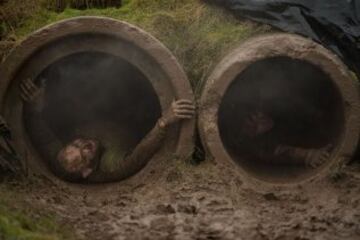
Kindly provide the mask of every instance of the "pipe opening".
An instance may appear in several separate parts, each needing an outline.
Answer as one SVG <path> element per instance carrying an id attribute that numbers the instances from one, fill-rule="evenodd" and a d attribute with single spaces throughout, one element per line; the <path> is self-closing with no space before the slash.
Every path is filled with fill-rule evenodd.
<path id="1" fill-rule="evenodd" d="M 329 76 L 320 68 L 306 61 L 294 59 L 287 57 L 271 57 L 253 63 L 234 79 L 223 96 L 218 113 L 218 123 L 221 139 L 226 150 L 234 161 L 250 174 L 264 181 L 287 183 L 303 179 L 314 174 L 327 164 L 331 153 L 337 146 L 341 139 L 344 126 L 344 110 L 342 106 L 342 98 L 339 91 Z M 323 158 L 324 162 L 317 167 L 309 167 L 309 160 Z"/>
<path id="2" fill-rule="evenodd" d="M 66 56 L 48 66 L 36 78 L 36 84 L 45 83 L 45 100 L 46 104 L 42 112 L 44 122 L 62 143 L 67 143 L 79 136 L 95 138 L 101 141 L 105 149 L 104 153 L 115 157 L 102 157 L 100 164 L 101 169 L 105 171 L 114 171 L 118 165 L 119 157 L 131 151 L 152 128 L 161 114 L 161 108 L 158 96 L 151 83 L 139 69 L 122 58 L 105 53 L 87 51 Z M 23 122 L 30 138 L 40 155 L 44 155 L 42 146 L 36 146 L 41 133 L 36 132 L 39 127 L 31 126 L 27 107 L 25 105 Z M 48 163 L 49 159 L 44 159 Z"/>
<path id="3" fill-rule="evenodd" d="M 186 75 L 178 62 L 168 49 L 155 38 L 141 29 L 128 23 L 104 17 L 78 17 L 61 21 L 47 26 L 29 35 L 8 57 L 0 67 L 0 97 L 3 115 L 11 127 L 14 145 L 30 173 L 43 174 L 51 178 L 58 175 L 50 168 L 49 159 L 66 160 L 62 151 L 42 151 L 47 144 L 37 144 L 36 138 L 46 140 L 37 130 L 39 126 L 47 126 L 64 146 L 73 137 L 80 136 L 71 143 L 82 150 L 69 155 L 79 160 L 84 155 L 93 160 L 90 168 L 84 169 L 82 177 L 87 175 L 90 183 L 100 183 L 123 180 L 136 174 L 130 181 L 140 182 L 158 166 L 169 152 L 180 158 L 186 158 L 192 152 L 193 144 L 194 120 L 178 123 L 168 129 L 164 140 L 156 146 L 156 153 L 151 152 L 148 157 L 135 156 L 140 161 L 126 161 L 117 171 L 106 174 L 112 169 L 114 161 L 109 161 L 104 159 L 124 159 L 155 125 L 162 112 L 169 107 L 174 99 L 193 99 L 193 94 Z M 26 92 L 26 98 L 33 98 L 28 92 L 37 92 L 29 78 L 39 84 L 44 81 L 46 85 L 44 97 L 46 104 L 41 113 L 30 116 L 31 108 L 22 100 L 21 93 Z M 32 123 L 30 119 L 37 119 L 45 125 Z M 57 149 L 63 150 L 61 143 L 57 142 Z M 118 147 L 115 151 L 107 151 L 115 148 L 111 145 Z M 107 175 L 103 179 L 96 176 Z M 27 87 L 22 87 L 25 80 Z M 101 145 L 96 139 L 104 142 Z"/>

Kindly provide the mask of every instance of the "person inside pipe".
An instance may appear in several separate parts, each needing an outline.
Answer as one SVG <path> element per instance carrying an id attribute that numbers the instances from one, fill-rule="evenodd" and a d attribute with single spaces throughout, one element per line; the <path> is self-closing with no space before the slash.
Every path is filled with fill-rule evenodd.
<path id="1" fill-rule="evenodd" d="M 271 115 L 270 111 L 266 111 L 265 108 L 260 106 L 249 112 L 245 117 L 242 125 L 241 130 L 246 139 L 245 141 L 246 149 L 251 155 L 255 155 L 257 159 L 273 164 L 284 164 L 297 165 L 312 168 L 316 168 L 322 165 L 326 160 L 330 158 L 332 146 L 331 144 L 319 149 L 307 148 L 286 145 L 276 133 L 276 124 L 274 119 Z"/>
<path id="2" fill-rule="evenodd" d="M 69 182 L 81 182 L 92 183 L 109 182 L 122 180 L 136 173 L 144 167 L 148 159 L 152 157 L 160 147 L 165 138 L 168 128 L 179 121 L 193 118 L 195 111 L 195 107 L 192 101 L 185 99 L 181 99 L 173 102 L 170 107 L 157 122 L 153 128 L 130 153 L 126 153 L 118 157 L 116 170 L 109 172 L 105 172 L 99 167 L 101 162 L 106 160 L 106 153 L 109 149 L 104 148 L 101 139 L 96 139 L 88 137 L 76 137 L 70 142 L 63 144 L 55 135 L 47 124 L 42 118 L 41 113 L 44 107 L 44 98 L 45 86 L 38 87 L 31 79 L 25 79 L 20 86 L 22 99 L 27 104 L 28 116 L 28 120 L 36 137 L 39 150 L 50 163 L 50 167 L 57 176 Z"/>

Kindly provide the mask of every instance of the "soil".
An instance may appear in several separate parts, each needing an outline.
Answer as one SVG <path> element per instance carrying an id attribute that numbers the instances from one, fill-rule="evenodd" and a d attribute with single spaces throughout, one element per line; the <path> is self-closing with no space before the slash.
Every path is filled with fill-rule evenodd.
<path id="1" fill-rule="evenodd" d="M 36 209 L 47 209 L 57 214 L 64 223 L 73 226 L 79 239 L 108 239 L 233 239 L 327 239 L 360 239 L 360 164 L 356 163 L 321 181 L 301 186 L 270 192 L 259 192 L 245 186 L 232 170 L 222 168 L 213 161 L 205 161 L 197 166 L 183 163 L 178 160 L 157 162 L 156 166 L 143 181 L 127 181 L 120 183 L 107 185 L 74 187 L 39 176 L 36 184 L 20 184 L 13 189 L 23 195 L 25 201 Z"/>

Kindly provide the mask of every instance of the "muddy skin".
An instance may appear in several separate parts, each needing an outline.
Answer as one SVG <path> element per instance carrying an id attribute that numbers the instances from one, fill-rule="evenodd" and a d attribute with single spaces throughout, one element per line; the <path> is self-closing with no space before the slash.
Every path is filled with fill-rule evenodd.
<path id="1" fill-rule="evenodd" d="M 36 131 L 35 133 L 37 143 L 42 149 L 43 157 L 50 163 L 50 167 L 58 177 L 71 182 L 96 183 L 118 181 L 122 180 L 138 172 L 155 153 L 161 145 L 166 135 L 167 129 L 181 120 L 187 120 L 192 118 L 195 113 L 195 107 L 191 100 L 181 99 L 173 102 L 170 107 L 158 121 L 156 125 L 132 151 L 132 152 L 123 156 L 118 155 L 115 160 L 119 162 L 113 164 L 117 165 L 114 170 L 110 172 L 102 171 L 99 167 L 104 156 L 103 152 L 111 149 L 102 149 L 101 140 L 94 139 L 83 137 L 74 139 L 63 145 L 61 142 L 51 130 L 41 116 L 45 103 L 45 90 L 44 86 L 37 87 L 31 79 L 26 79 L 20 85 L 22 98 L 29 107 L 31 128 Z"/>
<path id="2" fill-rule="evenodd" d="M 327 161 L 330 156 L 331 150 L 331 145 L 325 147 L 320 149 L 308 149 L 280 144 L 272 143 L 268 146 L 263 147 L 270 150 L 263 150 L 262 147 L 261 140 L 256 140 L 263 137 L 262 136 L 272 132 L 275 124 L 273 119 L 267 114 L 260 110 L 257 110 L 247 116 L 245 120 L 242 129 L 243 134 L 248 138 L 251 138 L 247 141 L 253 146 L 248 147 L 253 150 L 251 154 L 258 156 L 261 161 L 266 161 L 271 164 L 279 164 L 302 165 L 311 168 L 315 168 L 320 166 Z"/>

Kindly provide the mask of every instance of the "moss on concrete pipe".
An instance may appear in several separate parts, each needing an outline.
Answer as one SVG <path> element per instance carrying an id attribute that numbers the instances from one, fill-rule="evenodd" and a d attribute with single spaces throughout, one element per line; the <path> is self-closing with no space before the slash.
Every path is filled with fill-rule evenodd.
<path id="1" fill-rule="evenodd" d="M 202 141 L 209 155 L 223 167 L 234 168 L 241 179 L 245 182 L 259 186 L 287 186 L 320 179 L 334 171 L 340 165 L 347 162 L 354 153 L 358 141 L 359 131 L 359 105 L 358 84 L 346 66 L 331 52 L 313 41 L 291 34 L 266 35 L 251 39 L 229 53 L 215 68 L 208 80 L 202 94 L 199 116 L 199 127 Z M 277 142 L 306 149 L 321 149 L 328 145 L 332 146 L 331 157 L 323 164 L 316 168 L 270 163 L 249 157 L 246 153 L 248 149 L 241 129 L 245 116 L 261 104 L 273 117 L 275 134 L 268 141 Z M 260 146 L 252 146 L 260 151 L 264 148 L 264 143 L 253 141 Z"/>
<path id="2" fill-rule="evenodd" d="M 166 47 L 148 33 L 128 23 L 100 17 L 79 17 L 55 23 L 33 33 L 18 46 L 1 66 L 0 87 L 1 112 L 9 122 L 12 128 L 16 146 L 21 155 L 27 160 L 32 171 L 44 173 L 49 173 L 46 162 L 41 158 L 32 143 L 23 114 L 23 104 L 20 98 L 19 89 L 19 82 L 26 78 L 33 78 L 36 82 L 47 78 L 47 106 L 43 113 L 46 120 L 60 138 L 65 140 L 78 125 L 87 118 L 95 119 L 105 116 L 115 125 L 120 122 L 127 132 L 119 141 L 125 143 L 127 150 L 134 146 L 154 125 L 163 110 L 167 109 L 173 100 L 181 98 L 193 99 L 193 94 L 186 75 L 175 58 Z M 164 154 L 169 153 L 184 157 L 188 157 L 193 148 L 193 137 L 194 121 L 188 121 L 170 130 L 164 145 L 160 152 Z M 77 101 L 71 101 L 73 95 L 77 95 Z"/>

